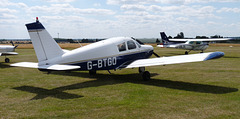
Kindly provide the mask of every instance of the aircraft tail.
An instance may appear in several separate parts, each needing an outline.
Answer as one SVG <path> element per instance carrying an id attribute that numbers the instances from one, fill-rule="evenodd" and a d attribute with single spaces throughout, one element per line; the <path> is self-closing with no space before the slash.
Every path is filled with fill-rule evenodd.
<path id="1" fill-rule="evenodd" d="M 165 33 L 166 32 L 160 32 L 161 37 L 162 39 L 163 45 L 166 45 L 170 42 L 168 38 Z"/>
<path id="2" fill-rule="evenodd" d="M 33 44 L 34 49 L 37 56 L 39 62 L 48 60 L 54 58 L 58 56 L 60 56 L 64 53 L 63 51 L 53 38 L 51 36 L 41 23 L 38 20 L 38 18 L 36 18 L 36 22 L 31 23 L 27 24 L 26 25 L 27 29 L 29 33 L 29 35 Z"/>

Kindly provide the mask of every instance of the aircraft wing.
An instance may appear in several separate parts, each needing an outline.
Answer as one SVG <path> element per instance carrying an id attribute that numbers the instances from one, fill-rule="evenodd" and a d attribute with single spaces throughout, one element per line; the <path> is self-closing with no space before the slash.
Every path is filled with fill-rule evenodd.
<path id="1" fill-rule="evenodd" d="M 33 68 L 43 69 L 50 70 L 59 70 L 57 71 L 64 70 L 71 70 L 78 69 L 82 68 L 80 66 L 66 65 L 55 64 L 53 65 L 40 65 L 39 67 L 38 63 L 28 62 L 18 62 L 20 63 L 11 64 L 10 66 L 22 67 Z"/>
<path id="2" fill-rule="evenodd" d="M 193 62 L 197 62 L 209 60 L 219 58 L 225 55 L 224 54 L 223 52 L 210 52 L 208 53 L 204 53 L 188 55 L 173 56 L 167 57 L 154 58 L 148 59 L 143 59 L 137 60 L 133 62 L 126 66 L 124 66 L 122 67 L 129 68 L 142 67 L 151 66 L 162 65 L 175 64 L 184 63 Z"/>
<path id="3" fill-rule="evenodd" d="M 184 42 L 189 41 L 222 41 L 231 40 L 231 38 L 211 38 L 209 39 L 169 39 L 170 41 L 174 41 L 179 42 L 180 41 Z"/>
<path id="4" fill-rule="evenodd" d="M 18 55 L 18 53 L 14 52 L 2 52 L 1 54 L 0 52 L 0 56 L 13 55 Z"/>
<path id="5" fill-rule="evenodd" d="M 157 45 L 157 47 L 164 48 L 175 48 L 179 45 Z"/>

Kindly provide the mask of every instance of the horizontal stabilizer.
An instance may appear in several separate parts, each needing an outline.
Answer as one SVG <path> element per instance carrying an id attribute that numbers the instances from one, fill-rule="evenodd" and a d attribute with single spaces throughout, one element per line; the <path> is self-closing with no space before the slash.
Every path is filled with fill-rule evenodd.
<path id="1" fill-rule="evenodd" d="M 203 41 L 205 42 L 210 41 L 208 42 L 213 41 L 222 41 L 233 40 L 230 38 L 211 38 L 209 39 L 168 39 L 171 41 L 180 42 L 193 41 Z"/>
<path id="2" fill-rule="evenodd" d="M 66 70 L 73 70 L 82 68 L 80 66 L 66 65 L 61 65 L 57 64 L 51 65 L 44 65 L 38 66 L 38 63 L 28 62 L 22 62 L 18 63 L 12 64 L 9 66 L 24 67 L 31 68 L 35 68 L 49 70 L 59 70 L 57 71 Z"/>
<path id="3" fill-rule="evenodd" d="M 0 56 L 13 55 L 18 55 L 18 53 L 14 52 L 2 52 L 4 53 L 0 53 Z"/>
<path id="4" fill-rule="evenodd" d="M 197 62 L 209 60 L 219 58 L 225 55 L 224 54 L 223 52 L 210 52 L 208 53 L 204 53 L 188 55 L 173 56 L 167 57 L 153 58 L 149 59 L 145 59 L 137 60 L 133 62 L 127 66 L 123 66 L 123 67 L 128 68 L 143 67 L 150 66 L 162 65 L 173 64 L 186 63 L 193 62 Z"/>

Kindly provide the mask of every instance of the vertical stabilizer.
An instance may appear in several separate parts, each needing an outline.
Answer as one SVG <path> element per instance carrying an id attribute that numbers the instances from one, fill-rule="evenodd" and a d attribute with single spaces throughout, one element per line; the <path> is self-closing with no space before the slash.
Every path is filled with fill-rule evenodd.
<path id="1" fill-rule="evenodd" d="M 26 25 L 27 28 L 32 42 L 34 47 L 35 52 L 37 56 L 39 62 L 48 60 L 54 58 L 58 56 L 61 56 L 63 53 L 62 49 L 60 47 L 56 42 L 51 36 L 41 23 L 40 23 L 37 18 L 36 22 L 31 23 L 27 24 Z"/>
<path id="2" fill-rule="evenodd" d="M 166 32 L 160 32 L 161 37 L 163 42 L 163 45 L 167 45 L 169 42 L 169 40 L 165 33 Z"/>

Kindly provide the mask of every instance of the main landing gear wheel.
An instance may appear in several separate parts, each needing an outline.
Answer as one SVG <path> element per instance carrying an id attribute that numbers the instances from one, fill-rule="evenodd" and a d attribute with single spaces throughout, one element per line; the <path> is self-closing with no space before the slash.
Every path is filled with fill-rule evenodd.
<path id="1" fill-rule="evenodd" d="M 90 70 L 89 73 L 91 75 L 96 75 L 96 70 Z"/>
<path id="2" fill-rule="evenodd" d="M 185 55 L 188 55 L 188 51 L 185 51 Z"/>
<path id="3" fill-rule="evenodd" d="M 9 63 L 10 61 L 10 59 L 9 58 L 5 58 L 5 63 Z"/>
<path id="4" fill-rule="evenodd" d="M 149 71 L 145 71 L 145 67 L 139 67 L 139 72 L 142 76 L 142 79 L 145 81 L 150 80 L 150 75 Z"/>
<path id="5" fill-rule="evenodd" d="M 142 73 L 142 77 L 144 81 L 146 81 L 150 80 L 150 75 L 149 71 L 146 71 Z"/>

